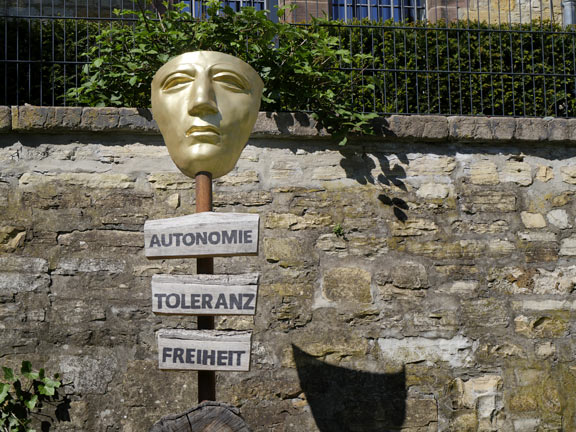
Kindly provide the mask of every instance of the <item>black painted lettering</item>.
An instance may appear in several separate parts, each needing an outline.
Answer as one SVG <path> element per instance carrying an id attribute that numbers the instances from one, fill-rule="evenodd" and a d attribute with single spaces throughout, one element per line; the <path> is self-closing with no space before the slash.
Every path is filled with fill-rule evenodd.
<path id="1" fill-rule="evenodd" d="M 180 363 L 184 363 L 184 359 L 183 357 L 184 353 L 184 349 L 182 348 L 174 348 L 174 354 L 173 361 L 175 364 L 178 360 Z"/>
<path id="2" fill-rule="evenodd" d="M 195 349 L 187 348 L 186 351 L 186 363 L 193 364 L 194 364 Z"/>
<path id="3" fill-rule="evenodd" d="M 151 239 L 149 247 L 159 246 L 160 248 L 161 244 L 160 241 L 157 235 L 155 234 L 153 234 Z"/>
<path id="4" fill-rule="evenodd" d="M 241 364 L 241 356 L 247 352 L 245 351 L 234 351 L 236 352 L 238 357 L 237 356 L 237 361 L 236 366 L 240 366 Z"/>
<path id="5" fill-rule="evenodd" d="M 244 243 L 252 243 L 252 230 L 247 230 L 245 231 L 244 232 Z"/>
<path id="6" fill-rule="evenodd" d="M 166 305 L 167 307 L 172 309 L 177 308 L 180 306 L 180 296 L 177 294 L 168 294 L 166 298 Z M 172 299 L 173 301 L 170 300 Z"/>
<path id="7" fill-rule="evenodd" d="M 230 296 L 229 301 L 229 305 L 230 309 L 234 309 L 234 308 L 242 310 L 242 294 L 237 295 L 231 293 Z"/>
<path id="8" fill-rule="evenodd" d="M 196 359 L 197 357 L 196 364 L 202 364 L 202 350 L 198 349 L 196 353 Z"/>
<path id="9" fill-rule="evenodd" d="M 243 243 L 243 232 L 242 230 L 238 230 L 239 235 L 238 236 L 238 241 L 239 243 Z"/>
<path id="10" fill-rule="evenodd" d="M 216 309 L 222 308 L 227 309 L 228 307 L 225 295 L 224 294 L 220 294 L 219 293 L 218 298 L 214 307 Z"/>
<path id="11" fill-rule="evenodd" d="M 220 366 L 225 366 L 227 361 L 227 351 L 218 351 L 217 356 L 217 365 Z"/>
<path id="12" fill-rule="evenodd" d="M 213 296 L 210 294 L 202 294 L 202 309 L 207 309 L 207 308 L 211 309 L 212 308 L 212 304 Z"/>
<path id="13" fill-rule="evenodd" d="M 195 244 L 195 237 L 193 233 L 188 233 L 183 236 L 182 241 L 183 242 L 185 246 L 191 246 Z"/>
<path id="14" fill-rule="evenodd" d="M 236 244 L 237 242 L 237 237 L 238 231 L 236 230 L 233 230 L 229 231 L 223 231 L 222 234 L 222 243 L 225 244 Z"/>
<path id="15" fill-rule="evenodd" d="M 233 355 L 234 351 L 228 351 L 228 366 L 232 366 L 233 365 L 232 361 L 233 363 Z"/>
<path id="16" fill-rule="evenodd" d="M 191 305 L 189 303 L 187 306 L 186 301 L 186 295 L 182 293 L 183 294 L 180 294 L 181 299 L 180 302 L 180 307 L 183 309 L 191 309 Z"/>
<path id="17" fill-rule="evenodd" d="M 168 234 L 168 239 L 165 238 L 165 234 L 161 234 L 161 240 L 162 246 L 166 247 L 170 247 L 172 244 L 172 234 Z"/>
<path id="18" fill-rule="evenodd" d="M 215 364 L 215 360 L 216 354 L 215 350 L 203 350 L 202 361 L 202 365 L 207 365 L 209 361 L 211 366 Z"/>
<path id="19" fill-rule="evenodd" d="M 191 297 L 191 308 L 194 309 L 199 309 L 200 307 L 200 301 L 201 297 L 200 294 L 191 294 L 190 299 Z"/>
<path id="20" fill-rule="evenodd" d="M 200 242 L 205 245 L 207 244 L 207 232 L 203 232 L 201 233 L 197 232 L 196 235 L 196 241 L 197 245 L 200 245 Z"/>
<path id="21" fill-rule="evenodd" d="M 256 295 L 251 293 L 247 293 L 243 295 L 245 300 L 244 302 L 243 309 L 248 310 L 254 310 L 255 307 L 254 306 L 253 302 L 256 296 Z"/>
<path id="22" fill-rule="evenodd" d="M 161 293 L 159 294 L 154 294 L 155 297 L 158 298 L 158 304 L 157 308 L 160 309 L 162 309 L 162 300 L 165 296 L 166 298 L 166 294 Z"/>
<path id="23" fill-rule="evenodd" d="M 216 232 L 210 232 L 208 236 L 208 239 L 209 243 L 214 245 L 220 243 L 220 232 L 214 231 Z"/>
<path id="24" fill-rule="evenodd" d="M 166 362 L 168 358 L 170 358 L 172 355 L 172 348 L 166 347 L 163 348 L 162 357 L 162 362 Z"/>
<path id="25" fill-rule="evenodd" d="M 175 239 L 175 244 L 176 246 L 180 246 L 180 240 L 183 235 L 182 233 L 173 233 L 173 235 Z"/>

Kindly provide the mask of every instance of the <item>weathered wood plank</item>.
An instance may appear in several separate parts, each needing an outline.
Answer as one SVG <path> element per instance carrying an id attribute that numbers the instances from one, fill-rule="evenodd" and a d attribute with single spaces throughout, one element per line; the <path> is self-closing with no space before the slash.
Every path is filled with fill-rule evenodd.
<path id="1" fill-rule="evenodd" d="M 222 403 L 209 401 L 180 414 L 166 416 L 153 425 L 149 432 L 251 432 L 236 408 Z"/>
<path id="2" fill-rule="evenodd" d="M 250 368 L 251 332 L 244 331 L 194 330 L 167 329 L 157 331 L 159 369 L 238 371 L 248 371 Z"/>
<path id="3" fill-rule="evenodd" d="M 152 276 L 152 309 L 154 313 L 167 314 L 194 315 L 254 315 L 256 311 L 256 306 L 259 274 L 254 274 L 230 275 L 156 275 Z"/>
<path id="4" fill-rule="evenodd" d="M 147 258 L 213 257 L 221 256 L 258 255 L 259 225 L 259 214 L 203 212 L 175 218 L 146 221 L 144 226 L 145 250 Z"/>

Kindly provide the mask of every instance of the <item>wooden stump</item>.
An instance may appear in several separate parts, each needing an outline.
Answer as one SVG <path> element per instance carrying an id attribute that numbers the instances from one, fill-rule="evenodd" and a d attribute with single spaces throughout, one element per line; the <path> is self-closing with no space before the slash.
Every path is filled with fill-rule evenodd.
<path id="1" fill-rule="evenodd" d="M 222 403 L 207 401 L 183 413 L 164 417 L 152 426 L 149 432 L 251 432 L 244 420 L 240 417 L 238 409 Z"/>

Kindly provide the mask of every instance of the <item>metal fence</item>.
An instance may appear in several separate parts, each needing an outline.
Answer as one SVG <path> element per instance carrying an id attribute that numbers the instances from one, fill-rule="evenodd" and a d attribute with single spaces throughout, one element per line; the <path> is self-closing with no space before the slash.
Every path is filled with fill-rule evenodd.
<path id="1" fill-rule="evenodd" d="M 357 108 L 365 112 L 416 114 L 544 116 L 576 117 L 576 33 L 573 26 L 574 4 L 566 0 L 516 0 L 279 0 L 280 6 L 290 3 L 297 6 L 283 18 L 291 24 L 305 24 L 314 16 L 327 16 L 341 22 L 333 28 L 343 47 L 355 53 L 370 54 L 368 62 L 342 67 L 356 77 L 350 85 L 369 82 L 371 91 L 358 87 Z M 82 68 L 87 60 L 82 54 L 95 44 L 95 39 L 102 29 L 120 22 L 128 25 L 133 18 L 115 14 L 114 10 L 139 10 L 145 0 L 0 0 L 0 93 L 0 105 L 70 105 L 65 92 L 80 84 Z M 229 0 L 228 4 L 235 9 L 248 5 L 261 9 L 274 9 L 278 0 Z M 205 10 L 205 2 L 190 0 L 187 7 L 196 16 L 201 17 Z"/>

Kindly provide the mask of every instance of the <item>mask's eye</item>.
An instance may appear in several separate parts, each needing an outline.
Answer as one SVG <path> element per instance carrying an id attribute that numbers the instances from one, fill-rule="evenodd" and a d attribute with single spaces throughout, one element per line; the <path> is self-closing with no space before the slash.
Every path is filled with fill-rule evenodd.
<path id="1" fill-rule="evenodd" d="M 221 72 L 214 75 L 212 80 L 223 85 L 226 89 L 237 92 L 245 92 L 250 88 L 247 82 L 238 76 L 234 74 L 225 72 Z"/>
<path id="2" fill-rule="evenodd" d="M 162 87 L 162 90 L 168 90 L 177 89 L 186 85 L 194 81 L 194 79 L 192 76 L 183 74 L 176 74 L 167 78 Z"/>

